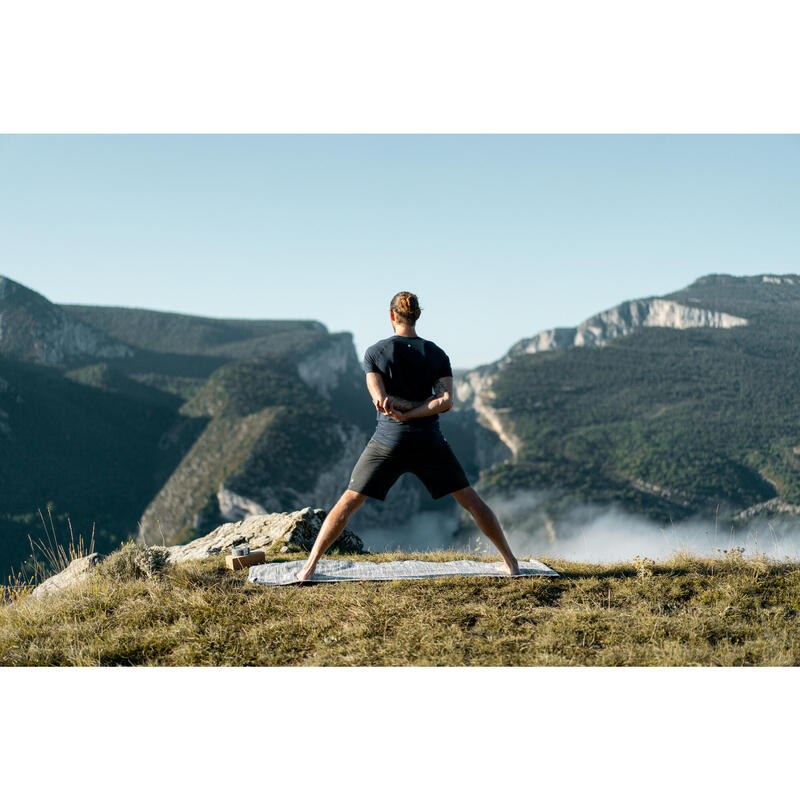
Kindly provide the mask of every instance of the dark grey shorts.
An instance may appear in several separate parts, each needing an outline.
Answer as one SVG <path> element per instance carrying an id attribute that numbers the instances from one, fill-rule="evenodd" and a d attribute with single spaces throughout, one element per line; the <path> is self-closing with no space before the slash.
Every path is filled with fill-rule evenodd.
<path id="1" fill-rule="evenodd" d="M 423 445 L 415 444 L 411 446 L 400 444 L 392 447 L 370 439 L 353 470 L 348 489 L 361 493 L 378 500 L 384 500 L 389 490 L 402 474 L 410 471 L 420 479 L 435 500 L 451 493 L 468 487 L 470 483 L 449 444 L 444 440 Z"/>

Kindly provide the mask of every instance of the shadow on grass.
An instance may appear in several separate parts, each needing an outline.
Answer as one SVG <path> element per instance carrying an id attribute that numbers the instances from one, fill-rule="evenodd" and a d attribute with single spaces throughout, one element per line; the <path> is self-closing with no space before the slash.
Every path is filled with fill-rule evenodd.
<path id="1" fill-rule="evenodd" d="M 577 579 L 598 578 L 628 578 L 637 576 L 637 568 L 617 565 L 588 565 L 575 568 L 563 568 L 558 562 L 552 562 L 547 566 L 551 566 L 558 574 L 559 578 L 575 580 Z"/>
<path id="2" fill-rule="evenodd" d="M 534 602 L 539 607 L 554 606 L 558 604 L 562 596 L 568 588 L 568 584 L 564 581 L 561 581 L 557 578 L 542 576 L 541 578 L 523 579 L 520 583 L 524 591 L 526 600 Z M 529 588 L 524 585 L 530 584 Z"/>

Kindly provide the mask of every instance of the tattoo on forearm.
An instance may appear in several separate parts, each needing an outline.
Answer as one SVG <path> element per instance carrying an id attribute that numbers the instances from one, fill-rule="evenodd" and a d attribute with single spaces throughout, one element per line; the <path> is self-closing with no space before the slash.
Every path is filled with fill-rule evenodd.
<path id="1" fill-rule="evenodd" d="M 400 411 L 408 411 L 413 409 L 417 407 L 421 403 L 415 403 L 398 397 L 392 396 L 393 405 Z"/>

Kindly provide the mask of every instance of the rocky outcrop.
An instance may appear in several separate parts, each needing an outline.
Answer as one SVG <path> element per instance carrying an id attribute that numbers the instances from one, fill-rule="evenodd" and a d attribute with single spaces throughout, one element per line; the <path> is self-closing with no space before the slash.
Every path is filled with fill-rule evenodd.
<path id="1" fill-rule="evenodd" d="M 735 514 L 733 518 L 736 521 L 740 521 L 751 520 L 758 517 L 769 518 L 773 516 L 779 516 L 784 515 L 794 517 L 800 517 L 800 506 L 787 503 L 778 496 L 764 502 L 753 505 Z"/>
<path id="2" fill-rule="evenodd" d="M 5 277 L 0 276 L 0 355 L 16 359 L 48 365 L 59 365 L 82 359 L 119 358 L 132 356 L 134 351 L 131 347 L 110 337 L 106 334 L 85 323 L 37 293 Z"/>
<path id="3" fill-rule="evenodd" d="M 88 578 L 102 558 L 98 553 L 93 553 L 85 557 L 73 560 L 63 571 L 49 578 L 34 589 L 31 596 L 38 599 L 54 594 L 84 581 Z"/>
<path id="4" fill-rule="evenodd" d="M 182 545 L 165 548 L 138 546 L 145 561 L 149 551 L 159 551 L 161 562 L 167 559 L 169 563 L 179 563 L 225 553 L 235 546 L 246 544 L 253 550 L 264 550 L 270 553 L 297 552 L 310 550 L 318 534 L 327 512 L 321 509 L 306 508 L 293 512 L 251 516 L 237 522 L 224 524 L 204 536 Z M 43 582 L 32 592 L 31 597 L 38 599 L 52 595 L 85 581 L 105 558 L 96 552 L 85 557 L 73 560 L 66 569 Z M 365 553 L 362 539 L 346 528 L 333 545 L 334 549 L 350 553 Z M 150 573 L 144 566 L 141 572 Z M 112 556 L 106 564 L 113 562 Z"/>
<path id="5" fill-rule="evenodd" d="M 796 277 L 767 275 L 762 275 L 761 279 L 763 283 L 769 283 L 779 285 L 795 285 L 800 283 Z"/>
<path id="6" fill-rule="evenodd" d="M 657 298 L 627 302 L 589 318 L 576 327 L 546 330 L 528 339 L 523 339 L 512 347 L 504 360 L 520 354 L 544 352 L 573 346 L 602 345 L 613 339 L 627 335 L 642 327 L 661 327 L 681 330 L 693 328 L 730 328 L 749 324 L 746 319 L 725 313 L 689 306 L 666 299 Z"/>
<path id="7" fill-rule="evenodd" d="M 265 550 L 269 552 L 286 552 L 294 550 L 309 550 L 314 542 L 326 515 L 324 509 L 313 509 L 309 507 L 299 511 L 251 516 L 237 522 L 227 523 L 217 528 L 210 533 L 186 544 L 167 548 L 171 564 L 223 553 L 234 546 L 246 544 L 253 550 Z M 351 531 L 345 529 L 332 547 L 345 552 L 364 553 L 363 541 Z"/>

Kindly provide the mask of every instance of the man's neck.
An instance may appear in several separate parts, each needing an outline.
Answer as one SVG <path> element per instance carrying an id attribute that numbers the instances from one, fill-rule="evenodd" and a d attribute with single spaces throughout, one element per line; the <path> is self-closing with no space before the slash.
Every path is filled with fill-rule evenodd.
<path id="1" fill-rule="evenodd" d="M 394 326 L 394 333 L 398 336 L 405 337 L 416 338 L 417 336 L 414 326 L 398 325 Z"/>

